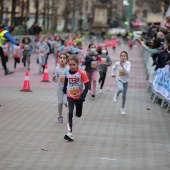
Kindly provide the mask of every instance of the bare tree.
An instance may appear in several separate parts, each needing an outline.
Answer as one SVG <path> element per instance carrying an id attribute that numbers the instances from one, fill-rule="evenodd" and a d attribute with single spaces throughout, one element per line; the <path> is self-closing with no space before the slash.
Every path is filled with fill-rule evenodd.
<path id="1" fill-rule="evenodd" d="M 1 0 L 0 3 L 0 10 L 1 8 L 0 15 L 0 20 L 1 22 L 3 18 L 3 14 L 4 4 L 4 0 Z"/>
<path id="2" fill-rule="evenodd" d="M 25 23 L 28 19 L 29 15 L 29 4 L 30 6 L 29 0 L 26 0 L 26 10 Z"/>
<path id="3" fill-rule="evenodd" d="M 17 0 L 12 0 L 12 6 L 11 19 L 11 25 L 14 25 L 14 20 L 16 12 L 15 10 L 17 5 Z"/>
<path id="4" fill-rule="evenodd" d="M 37 23 L 38 22 L 39 14 L 39 0 L 35 0 L 35 22 L 33 23 Z"/>
<path id="5" fill-rule="evenodd" d="M 64 27 L 64 31 L 67 31 L 67 28 L 69 20 L 69 16 L 72 10 L 72 6 L 71 3 L 72 5 L 72 0 L 67 1 L 69 0 L 65 0 L 65 7 L 63 11 L 63 15 L 65 22 Z"/>
<path id="6" fill-rule="evenodd" d="M 21 2 L 21 26 L 23 24 L 24 16 L 25 1 L 23 0 Z"/>

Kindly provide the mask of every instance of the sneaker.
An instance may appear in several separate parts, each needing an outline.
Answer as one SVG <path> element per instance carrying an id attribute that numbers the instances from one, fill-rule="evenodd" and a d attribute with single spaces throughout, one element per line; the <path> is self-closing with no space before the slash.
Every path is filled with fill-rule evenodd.
<path id="1" fill-rule="evenodd" d="M 92 91 L 91 93 L 91 89 L 89 89 L 88 91 L 88 95 L 89 93 L 91 96 Z"/>
<path id="2" fill-rule="evenodd" d="M 72 132 L 68 132 L 67 135 L 64 136 L 64 139 L 68 141 L 73 141 L 74 139 Z"/>
<path id="3" fill-rule="evenodd" d="M 95 95 L 93 93 L 92 98 L 95 98 Z"/>
<path id="4" fill-rule="evenodd" d="M 113 99 L 115 103 L 118 101 L 118 97 L 116 92 Z"/>
<path id="5" fill-rule="evenodd" d="M 9 71 L 7 68 L 5 71 L 5 75 L 13 74 L 14 72 L 13 71 Z"/>
<path id="6" fill-rule="evenodd" d="M 101 88 L 99 91 L 99 93 L 102 93 L 103 92 Z"/>
<path id="7" fill-rule="evenodd" d="M 63 123 L 63 117 L 58 117 L 57 119 L 58 123 Z"/>
<path id="8" fill-rule="evenodd" d="M 126 113 L 124 108 L 120 108 L 120 110 L 121 114 L 125 115 Z"/>

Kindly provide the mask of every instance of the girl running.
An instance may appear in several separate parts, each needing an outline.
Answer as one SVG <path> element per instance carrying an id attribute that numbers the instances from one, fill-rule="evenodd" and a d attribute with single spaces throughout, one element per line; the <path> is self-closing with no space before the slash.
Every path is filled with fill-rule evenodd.
<path id="1" fill-rule="evenodd" d="M 126 114 L 125 109 L 126 96 L 128 87 L 129 77 L 130 70 L 131 66 L 131 64 L 128 60 L 128 53 L 126 51 L 122 51 L 120 54 L 120 61 L 116 62 L 113 67 L 112 70 L 111 74 L 113 78 L 116 78 L 116 82 L 117 82 L 118 89 L 114 96 L 113 100 L 115 101 L 113 102 L 117 102 L 118 98 L 120 93 L 122 92 L 122 105 L 120 110 L 121 112 L 121 114 Z"/>
<path id="2" fill-rule="evenodd" d="M 89 90 L 91 90 L 91 78 L 92 80 L 92 95 L 93 99 L 95 97 L 96 89 L 97 73 L 98 73 L 97 68 L 100 63 L 99 60 L 98 53 L 96 51 L 96 45 L 94 44 L 90 44 L 88 48 L 89 48 L 89 51 L 85 58 L 85 61 L 81 64 L 86 66 L 85 69 L 85 70 L 89 80 Z"/>
<path id="3" fill-rule="evenodd" d="M 63 88 L 65 80 L 65 74 L 69 69 L 68 65 L 67 64 L 68 59 L 68 55 L 64 53 L 61 53 L 59 56 L 60 63 L 59 66 L 57 66 L 55 70 L 55 74 L 53 76 L 53 80 L 57 81 L 58 82 L 57 87 L 58 104 L 58 108 L 59 118 L 58 116 L 57 120 L 59 123 L 63 123 L 63 119 L 62 112 L 63 102 L 67 107 L 67 98 L 65 94 L 63 92 Z"/>
<path id="4" fill-rule="evenodd" d="M 84 72 L 78 69 L 79 62 L 78 57 L 74 54 L 69 57 L 69 62 L 68 62 L 70 69 L 66 74 L 64 86 L 63 91 L 66 95 L 67 93 L 68 109 L 68 121 L 67 125 L 68 131 L 67 135 L 64 136 L 64 139 L 69 141 L 74 140 L 74 138 L 72 132 L 72 122 L 74 106 L 75 104 L 76 109 L 75 116 L 80 117 L 82 116 L 82 113 L 83 103 L 85 100 L 86 95 L 88 91 L 88 78 Z"/>
<path id="5" fill-rule="evenodd" d="M 41 37 L 40 36 L 39 41 L 36 46 L 36 52 L 38 52 L 38 58 L 39 68 L 39 72 L 40 74 L 44 72 L 46 58 L 48 51 L 49 53 L 49 48 L 46 42 L 44 42 L 44 39 L 45 38 Z"/>
<path id="6" fill-rule="evenodd" d="M 108 52 L 106 47 L 104 46 L 102 47 L 101 48 L 101 52 L 100 56 L 101 58 L 101 62 L 99 66 L 99 74 L 100 76 L 98 81 L 100 85 L 100 91 L 99 91 L 101 94 L 102 90 L 105 80 L 108 66 L 111 66 L 112 64 L 112 62 L 109 56 L 108 57 Z"/>
<path id="7" fill-rule="evenodd" d="M 17 63 L 20 63 L 20 59 L 22 56 L 22 49 L 21 45 L 13 45 L 13 53 L 14 63 L 14 67 L 16 70 Z M 16 39 L 17 42 L 20 43 L 19 39 Z"/>
<path id="8" fill-rule="evenodd" d="M 22 41 L 23 45 L 23 57 L 22 61 L 25 68 L 26 66 L 26 61 L 27 63 L 27 69 L 30 70 L 30 60 L 31 52 L 33 49 L 31 45 L 30 46 L 31 39 L 27 37 L 25 37 L 25 39 L 24 37 Z"/>

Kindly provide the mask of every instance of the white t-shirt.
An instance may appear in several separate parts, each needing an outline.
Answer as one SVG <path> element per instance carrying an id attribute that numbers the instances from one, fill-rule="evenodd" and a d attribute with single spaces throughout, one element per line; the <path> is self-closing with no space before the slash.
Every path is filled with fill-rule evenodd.
<path id="1" fill-rule="evenodd" d="M 57 66 L 55 70 L 56 80 L 58 82 L 57 87 L 61 89 L 63 89 L 64 84 L 65 80 L 65 75 L 68 70 L 69 70 L 69 66 L 68 65 L 64 68 L 63 68 L 59 66 Z"/>
<path id="2" fill-rule="evenodd" d="M 111 75 L 113 75 L 111 76 L 116 75 L 116 80 L 119 80 L 123 82 L 124 83 L 128 82 L 129 80 L 129 76 L 131 65 L 132 64 L 128 61 L 125 61 L 123 64 L 123 68 L 121 65 L 120 67 L 120 62 L 116 62 L 113 67 L 112 70 Z"/>

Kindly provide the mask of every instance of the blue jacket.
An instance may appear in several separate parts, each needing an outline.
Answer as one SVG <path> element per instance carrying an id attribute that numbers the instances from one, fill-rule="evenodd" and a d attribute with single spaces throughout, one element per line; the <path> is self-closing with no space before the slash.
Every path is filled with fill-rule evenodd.
<path id="1" fill-rule="evenodd" d="M 8 27 L 7 29 L 7 27 L 3 27 L 3 31 L 4 30 L 8 31 L 8 32 L 5 33 L 4 36 L 8 41 L 16 45 L 18 45 L 18 42 L 13 38 L 9 32 Z"/>

